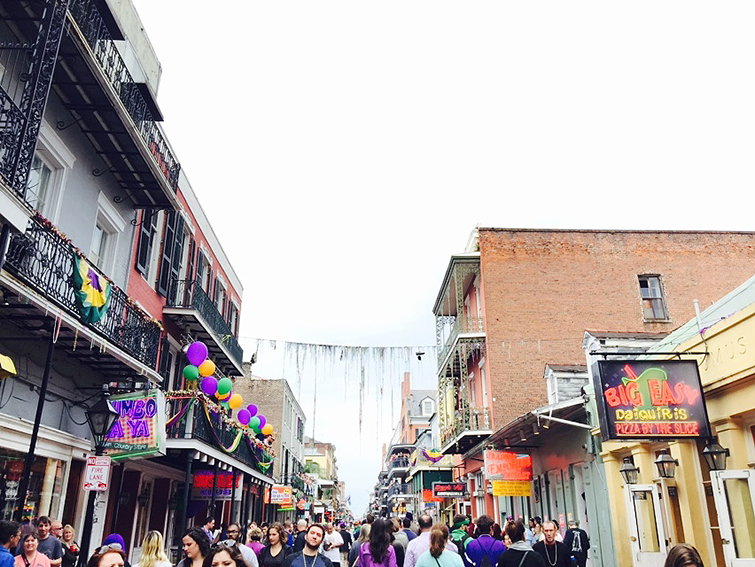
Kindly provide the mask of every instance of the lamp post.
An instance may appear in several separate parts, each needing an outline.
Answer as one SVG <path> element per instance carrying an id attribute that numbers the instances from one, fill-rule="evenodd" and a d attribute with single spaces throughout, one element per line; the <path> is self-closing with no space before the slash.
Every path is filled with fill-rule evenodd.
<path id="1" fill-rule="evenodd" d="M 104 384 L 101 398 L 86 412 L 86 418 L 92 434 L 95 446 L 95 455 L 100 456 L 104 454 L 104 442 L 118 418 L 119 414 L 108 400 L 109 395 L 108 386 Z M 85 567 L 88 558 L 96 499 L 96 491 L 93 490 L 89 492 L 81 543 L 78 567 Z"/>
<path id="2" fill-rule="evenodd" d="M 620 473 L 626 485 L 632 485 L 637 484 L 638 480 L 638 476 L 640 471 L 638 467 L 635 466 L 633 462 L 632 457 L 623 457 L 623 463 L 620 468 Z"/>
<path id="3" fill-rule="evenodd" d="M 729 449 L 721 446 L 713 436 L 708 442 L 702 452 L 702 454 L 711 472 L 712 471 L 720 471 L 726 469 L 726 460 L 730 453 Z"/>
<path id="4" fill-rule="evenodd" d="M 658 470 L 659 475 L 661 478 L 670 479 L 674 478 L 675 474 L 675 470 L 679 463 L 678 460 L 672 458 L 667 449 L 662 449 L 659 454 L 658 458 L 654 462 Z"/>

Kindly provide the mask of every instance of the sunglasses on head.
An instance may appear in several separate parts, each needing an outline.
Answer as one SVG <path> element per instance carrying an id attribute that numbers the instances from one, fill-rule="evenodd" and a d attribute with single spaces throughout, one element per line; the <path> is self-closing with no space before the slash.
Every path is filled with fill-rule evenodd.
<path id="1" fill-rule="evenodd" d="M 227 539 L 217 543 L 212 546 L 213 549 L 222 547 L 231 548 L 235 547 L 237 544 L 236 540 L 231 539 Z"/>
<path id="2" fill-rule="evenodd" d="M 96 552 L 101 555 L 111 551 L 122 551 L 123 549 L 122 544 L 115 542 L 117 543 L 113 543 L 101 546 Z"/>

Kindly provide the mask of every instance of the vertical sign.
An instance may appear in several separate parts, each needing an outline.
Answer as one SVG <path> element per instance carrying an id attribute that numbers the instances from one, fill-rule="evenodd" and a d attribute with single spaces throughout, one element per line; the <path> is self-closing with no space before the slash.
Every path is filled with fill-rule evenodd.
<path id="1" fill-rule="evenodd" d="M 108 485 L 111 459 L 107 456 L 90 456 L 87 460 L 87 465 L 85 471 L 83 486 L 84 490 L 89 491 L 107 491 Z"/>

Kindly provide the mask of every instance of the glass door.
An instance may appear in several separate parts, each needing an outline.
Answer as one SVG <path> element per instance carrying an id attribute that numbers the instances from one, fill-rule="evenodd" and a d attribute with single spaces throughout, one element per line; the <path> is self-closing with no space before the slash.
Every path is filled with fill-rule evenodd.
<path id="1" fill-rule="evenodd" d="M 667 546 L 658 488 L 656 485 L 627 485 L 629 524 L 634 567 L 662 567 L 665 561 L 667 550 Z"/>
<path id="2" fill-rule="evenodd" d="M 719 471 L 711 473 L 711 479 L 726 563 L 727 567 L 755 567 L 755 470 L 739 470 L 737 471 Z"/>

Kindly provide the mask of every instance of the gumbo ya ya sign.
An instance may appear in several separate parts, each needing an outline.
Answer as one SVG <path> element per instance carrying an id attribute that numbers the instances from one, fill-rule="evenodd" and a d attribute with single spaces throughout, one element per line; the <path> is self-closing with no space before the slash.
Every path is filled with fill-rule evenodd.
<path id="1" fill-rule="evenodd" d="M 600 384 L 603 394 L 603 425 L 608 429 L 606 438 L 649 437 L 695 437 L 705 435 L 709 429 L 696 362 L 692 361 L 600 361 Z"/>

